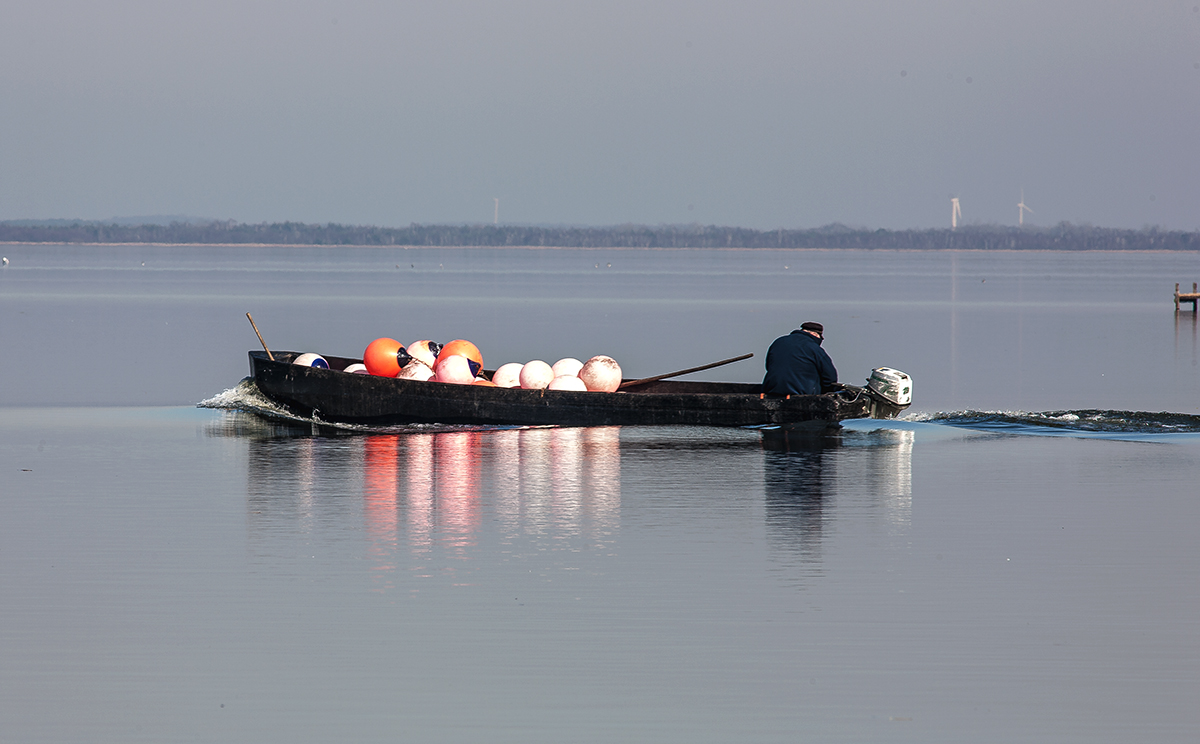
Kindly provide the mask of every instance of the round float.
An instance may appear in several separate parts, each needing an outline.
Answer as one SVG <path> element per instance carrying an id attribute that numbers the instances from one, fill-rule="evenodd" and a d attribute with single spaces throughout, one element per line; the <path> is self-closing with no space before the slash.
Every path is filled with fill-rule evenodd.
<path id="1" fill-rule="evenodd" d="M 516 363 L 508 363 L 499 367 L 492 376 L 492 380 L 498 387 L 509 388 L 520 387 L 520 373 L 523 365 Z"/>
<path id="2" fill-rule="evenodd" d="M 622 372 L 618 363 L 609 356 L 599 355 L 591 358 L 585 363 L 579 373 L 579 377 L 590 391 L 615 392 L 619 387 L 622 377 Z"/>
<path id="3" fill-rule="evenodd" d="M 520 387 L 524 389 L 545 389 L 554 378 L 551 366 L 542 360 L 532 360 L 523 366 L 519 375 Z"/>
<path id="4" fill-rule="evenodd" d="M 459 384 L 472 384 L 475 380 L 475 373 L 472 369 L 473 361 L 462 355 L 456 354 L 445 354 L 444 349 L 438 358 L 434 368 L 434 379 L 440 382 Z"/>
<path id="5" fill-rule="evenodd" d="M 473 343 L 462 339 L 458 339 L 445 344 L 438 353 L 439 360 L 444 356 L 459 355 L 467 359 L 470 363 L 472 370 L 472 377 L 479 374 L 483 367 L 483 361 L 482 356 L 479 350 Z"/>
<path id="6" fill-rule="evenodd" d="M 556 377 L 565 375 L 578 376 L 579 372 L 583 366 L 583 362 L 573 358 L 564 358 L 559 360 L 552 365 L 552 370 Z"/>
<path id="7" fill-rule="evenodd" d="M 376 339 L 370 343 L 364 352 L 363 362 L 370 374 L 378 376 L 391 377 L 396 377 L 400 371 L 411 359 L 403 346 L 394 339 L 384 337 Z"/>
<path id="8" fill-rule="evenodd" d="M 413 357 L 432 369 L 442 345 L 429 340 L 419 340 L 408 345 L 407 352 Z"/>
<path id="9" fill-rule="evenodd" d="M 426 381 L 432 378 L 434 374 L 431 368 L 417 359 L 413 359 L 402 369 L 397 376 L 398 379 L 404 379 L 420 381 Z"/>
<path id="10" fill-rule="evenodd" d="M 328 362 L 320 355 L 313 353 L 305 353 L 298 356 L 293 362 L 293 364 L 310 367 L 328 369 L 329 367 Z"/>
<path id="11" fill-rule="evenodd" d="M 587 388 L 582 380 L 578 377 L 574 375 L 561 375 L 554 378 L 548 385 L 549 390 L 586 392 Z"/>

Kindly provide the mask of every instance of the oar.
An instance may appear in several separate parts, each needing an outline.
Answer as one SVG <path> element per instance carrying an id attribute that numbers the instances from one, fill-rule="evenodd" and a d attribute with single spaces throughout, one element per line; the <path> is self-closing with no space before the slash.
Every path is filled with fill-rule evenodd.
<path id="1" fill-rule="evenodd" d="M 254 322 L 249 311 L 246 315 L 254 330 L 261 344 L 268 355 L 268 356 L 271 361 L 275 361 L 273 355 L 265 343 Z"/>
<path id="2" fill-rule="evenodd" d="M 712 368 L 725 365 L 753 357 L 753 353 L 748 353 L 743 355 L 704 365 L 661 375 L 635 380 L 625 382 L 620 384 L 618 389 L 620 389 L 679 376 Z"/>

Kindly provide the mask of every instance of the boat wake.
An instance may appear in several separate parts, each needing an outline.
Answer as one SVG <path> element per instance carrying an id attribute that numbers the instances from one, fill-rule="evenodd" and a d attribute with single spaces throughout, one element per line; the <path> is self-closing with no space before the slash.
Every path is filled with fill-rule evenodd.
<path id="1" fill-rule="evenodd" d="M 1086 409 L 1039 412 L 1011 411 L 964 411 L 911 414 L 902 418 L 907 421 L 937 424 L 988 432 L 1053 436 L 1068 436 L 1102 438 L 1159 438 L 1163 435 L 1179 435 L 1200 434 L 1200 416 L 1180 413 L 1126 411 Z"/>
<path id="2" fill-rule="evenodd" d="M 328 422 L 316 417 L 299 416 L 275 403 L 262 394 L 251 377 L 246 377 L 236 386 L 196 404 L 198 408 L 205 408 L 249 413 L 273 422 L 293 426 L 303 426 L 318 434 L 317 428 L 334 432 L 388 434 L 433 433 L 461 431 L 486 431 L 546 427 L 424 424 L 410 424 L 390 426 L 373 426 Z"/>

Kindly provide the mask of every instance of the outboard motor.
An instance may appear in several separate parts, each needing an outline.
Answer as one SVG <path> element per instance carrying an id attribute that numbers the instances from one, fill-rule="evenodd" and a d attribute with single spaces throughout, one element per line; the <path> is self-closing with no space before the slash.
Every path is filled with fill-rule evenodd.
<path id="1" fill-rule="evenodd" d="M 896 369 L 884 367 L 874 369 L 867 381 L 866 392 L 871 399 L 871 417 L 880 419 L 893 418 L 910 405 L 912 398 L 912 381 L 908 375 Z"/>

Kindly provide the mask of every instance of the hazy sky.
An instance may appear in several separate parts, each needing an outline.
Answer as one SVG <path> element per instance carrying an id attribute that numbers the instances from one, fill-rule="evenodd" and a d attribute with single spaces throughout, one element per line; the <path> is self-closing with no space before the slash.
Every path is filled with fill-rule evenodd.
<path id="1" fill-rule="evenodd" d="M 0 219 L 178 214 L 256 222 L 285 220 L 380 224 L 491 222 L 498 196 L 501 222 L 599 225 L 685 223 L 796 228 L 832 223 L 892 228 L 949 226 L 951 195 L 961 198 L 964 222 L 1015 224 L 1021 188 L 1035 223 L 1200 229 L 1200 1 L 912 2 L 322 2 L 315 0 L 209 0 L 198 2 L 6 0 L 0 8 Z"/>

